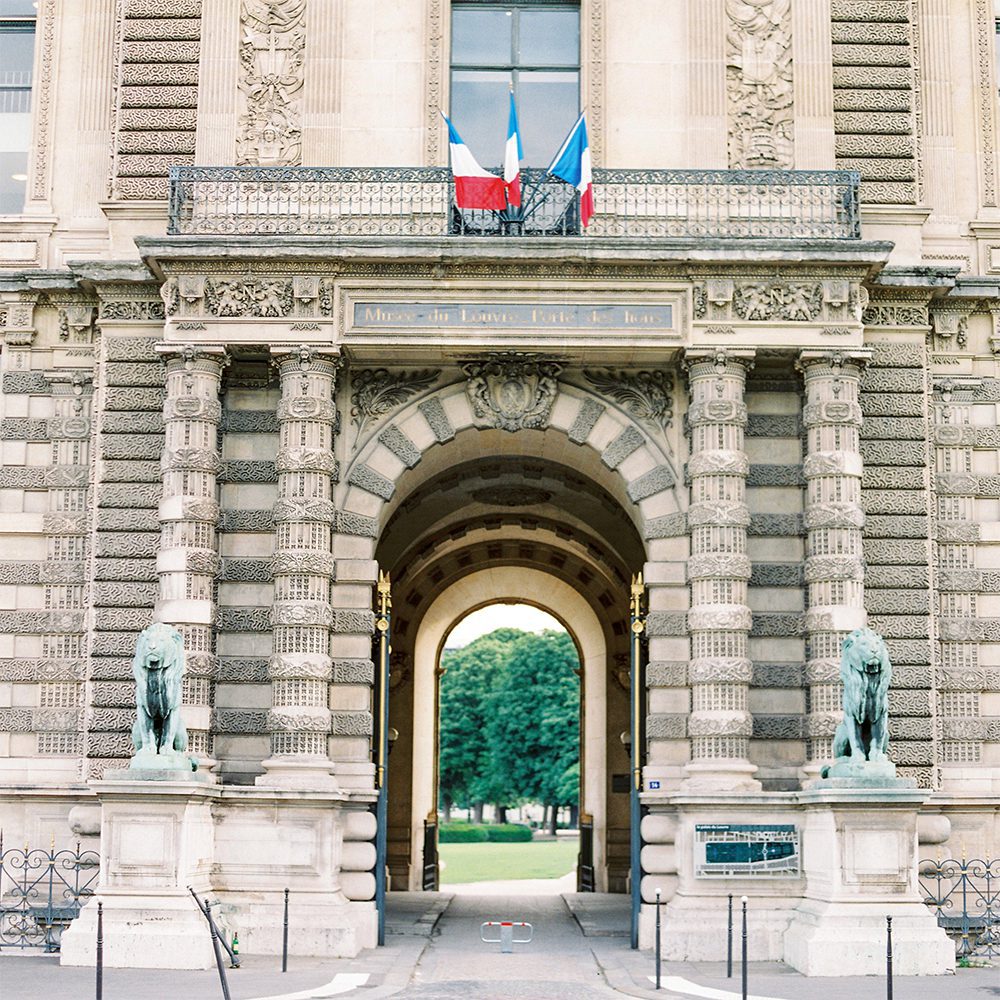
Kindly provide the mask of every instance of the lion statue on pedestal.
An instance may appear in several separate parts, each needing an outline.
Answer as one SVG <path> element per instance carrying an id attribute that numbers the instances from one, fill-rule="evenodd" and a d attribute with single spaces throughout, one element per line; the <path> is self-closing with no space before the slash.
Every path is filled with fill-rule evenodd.
<path id="1" fill-rule="evenodd" d="M 182 637 L 178 630 L 164 623 L 154 623 L 139 634 L 133 664 L 133 671 L 136 684 L 137 717 L 131 732 L 137 758 L 155 755 L 162 759 L 154 766 L 191 768 L 189 759 L 181 756 L 188 746 L 188 736 L 181 717 L 182 685 L 185 663 Z"/>
<path id="2" fill-rule="evenodd" d="M 853 630 L 843 641 L 840 675 L 844 685 L 843 698 L 844 720 L 838 725 L 833 741 L 833 755 L 839 760 L 849 759 L 853 763 L 868 761 L 885 763 L 888 744 L 888 691 L 892 675 L 892 669 L 886 645 L 882 637 L 868 627 Z"/>

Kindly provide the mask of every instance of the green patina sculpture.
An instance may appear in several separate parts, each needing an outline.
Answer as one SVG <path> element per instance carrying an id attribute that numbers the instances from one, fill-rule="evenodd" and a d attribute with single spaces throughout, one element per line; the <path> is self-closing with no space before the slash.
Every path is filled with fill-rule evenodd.
<path id="1" fill-rule="evenodd" d="M 153 623 L 139 635 L 133 662 L 133 671 L 136 683 L 137 717 L 132 730 L 132 737 L 136 752 L 130 765 L 132 770 L 166 770 L 193 771 L 198 765 L 184 753 L 188 745 L 187 732 L 181 717 L 182 681 L 185 665 L 182 635 L 174 627 L 161 623 Z"/>
<path id="2" fill-rule="evenodd" d="M 834 764 L 821 770 L 822 777 L 834 776 L 865 775 L 875 770 L 895 773 L 895 768 L 888 759 L 888 692 L 892 674 L 892 667 L 884 640 L 877 632 L 865 627 L 852 631 L 843 642 L 841 664 L 844 718 L 837 728 L 833 741 Z"/>

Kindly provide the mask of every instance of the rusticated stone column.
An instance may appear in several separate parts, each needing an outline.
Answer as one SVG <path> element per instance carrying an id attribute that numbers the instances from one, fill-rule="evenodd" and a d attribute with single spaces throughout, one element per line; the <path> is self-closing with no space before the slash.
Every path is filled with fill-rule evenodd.
<path id="1" fill-rule="evenodd" d="M 691 607 L 688 618 L 692 649 L 689 676 L 692 689 L 692 709 L 689 721 L 691 760 L 686 769 L 685 786 L 717 789 L 759 787 L 752 777 L 756 769 L 748 760 L 748 743 L 753 729 L 747 701 L 752 668 L 747 649 L 752 615 L 747 603 L 747 589 L 751 568 L 747 552 L 747 529 L 750 519 L 744 491 L 750 465 L 744 450 L 744 432 L 747 416 L 744 393 L 747 370 L 752 363 L 753 351 L 689 351 L 686 356 L 691 397 L 688 415 L 691 432 L 691 453 L 688 465 L 691 495 L 688 517 L 691 544 L 688 571 L 691 588 Z"/>
<path id="2" fill-rule="evenodd" d="M 859 436 L 862 418 L 859 396 L 860 379 L 867 353 L 805 351 L 798 357 L 805 383 L 804 423 L 807 439 L 804 473 L 807 484 L 805 515 L 807 607 L 805 619 L 808 697 L 806 776 L 814 776 L 822 762 L 830 760 L 832 738 L 843 711 L 839 668 L 841 643 L 847 633 L 866 624 L 862 531 L 865 519 L 861 499 L 862 461 Z"/>
<path id="3" fill-rule="evenodd" d="M 226 358 L 222 348 L 174 346 L 159 349 L 166 355 L 166 394 L 164 404 L 165 445 L 162 460 L 162 497 L 159 509 L 161 536 L 157 565 L 159 593 L 153 620 L 174 625 L 183 635 L 186 661 L 183 696 L 190 751 L 211 766 L 211 731 L 212 687 L 217 668 L 212 636 L 215 618 L 214 583 L 218 565 L 216 527 L 219 515 L 216 482 L 221 463 L 218 445 L 218 430 L 221 411 L 219 396 L 221 377 Z"/>
<path id="4" fill-rule="evenodd" d="M 258 778 L 258 784 L 283 787 L 335 788 L 328 748 L 331 719 L 328 691 L 332 667 L 329 653 L 331 620 L 330 583 L 334 560 L 331 553 L 332 485 L 337 468 L 333 450 L 335 415 L 334 392 L 340 360 L 333 356 L 322 356 L 304 346 L 292 354 L 279 354 L 277 361 L 282 386 L 279 406 L 278 497 L 275 509 L 274 602 L 272 610 L 273 646 L 269 666 L 273 702 L 269 717 L 271 756 L 264 763 L 266 774 Z"/>
<path id="5" fill-rule="evenodd" d="M 980 530 L 976 501 L 981 485 L 973 465 L 976 433 L 968 391 L 953 400 L 957 385 L 952 379 L 937 381 L 932 413 L 937 521 L 938 657 L 935 675 L 937 694 L 936 721 L 941 782 L 944 790 L 967 787 L 982 759 L 982 735 L 986 735 L 981 706 L 985 677 L 979 660 L 981 627 L 978 617 L 979 594 L 982 590 L 982 578 L 977 566 L 977 542 Z"/>

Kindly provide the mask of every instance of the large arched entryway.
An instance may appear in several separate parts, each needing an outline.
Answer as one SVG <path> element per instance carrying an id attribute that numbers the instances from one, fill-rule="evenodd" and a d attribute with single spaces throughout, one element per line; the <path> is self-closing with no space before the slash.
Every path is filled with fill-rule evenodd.
<path id="1" fill-rule="evenodd" d="M 390 763 L 386 850 L 392 890 L 422 887 L 425 820 L 437 811 L 436 762 L 439 660 L 447 633 L 470 611 L 496 601 L 532 603 L 557 617 L 573 638 L 581 658 L 581 810 L 593 823 L 594 887 L 599 891 L 626 892 L 629 869 L 629 661 L 628 600 L 630 575 L 645 569 L 649 560 L 642 526 L 650 516 L 668 516 L 677 511 L 672 463 L 624 411 L 616 411 L 571 387 L 561 387 L 548 428 L 513 431 L 480 426 L 461 383 L 413 406 L 394 425 L 412 440 L 431 423 L 429 416 L 446 417 L 448 428 L 432 427 L 434 438 L 393 477 L 391 494 L 380 507 L 375 561 L 392 579 L 393 631 L 388 721 L 395 735 Z M 385 432 L 361 454 L 387 448 Z"/>

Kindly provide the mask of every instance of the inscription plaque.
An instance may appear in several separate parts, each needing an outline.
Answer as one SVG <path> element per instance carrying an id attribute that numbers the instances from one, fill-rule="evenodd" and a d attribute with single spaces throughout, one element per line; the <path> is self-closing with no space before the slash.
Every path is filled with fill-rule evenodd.
<path id="1" fill-rule="evenodd" d="M 401 328 L 438 329 L 455 329 L 482 326 L 495 329 L 522 330 L 565 330 L 672 331 L 674 322 L 673 306 L 667 303 L 642 305 L 606 304 L 556 304 L 533 302 L 422 303 L 418 302 L 358 301 L 353 303 L 353 326 L 363 328 L 385 330 Z"/>

